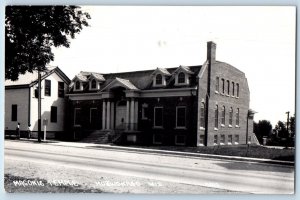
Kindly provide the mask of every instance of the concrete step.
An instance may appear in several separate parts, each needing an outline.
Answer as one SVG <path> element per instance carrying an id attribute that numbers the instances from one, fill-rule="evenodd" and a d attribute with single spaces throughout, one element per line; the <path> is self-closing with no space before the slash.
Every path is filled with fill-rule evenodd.
<path id="1" fill-rule="evenodd" d="M 112 131 L 104 130 L 106 131 L 100 130 L 96 130 L 92 132 L 87 136 L 87 137 L 81 140 L 81 142 L 90 143 L 97 143 L 102 144 L 109 143 L 109 136 Z"/>

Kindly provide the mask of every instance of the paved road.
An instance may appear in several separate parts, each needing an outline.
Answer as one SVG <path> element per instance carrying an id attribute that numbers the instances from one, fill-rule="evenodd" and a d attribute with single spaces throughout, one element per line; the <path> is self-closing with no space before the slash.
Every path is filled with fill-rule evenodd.
<path id="1" fill-rule="evenodd" d="M 235 161 L 185 157 L 166 155 L 156 155 L 145 153 L 131 152 L 100 149 L 94 146 L 83 148 L 70 147 L 47 144 L 27 143 L 15 141 L 5 141 L 5 161 L 7 165 L 18 161 L 30 162 L 31 165 L 38 164 L 44 164 L 49 166 L 64 167 L 64 169 L 78 169 L 93 172 L 100 172 L 129 177 L 147 178 L 148 179 L 201 186 L 221 189 L 241 192 L 261 194 L 290 194 L 294 192 L 294 168 L 290 166 L 284 166 L 268 164 L 263 164 Z M 12 168 L 7 169 L 5 165 L 5 173 L 9 173 Z"/>

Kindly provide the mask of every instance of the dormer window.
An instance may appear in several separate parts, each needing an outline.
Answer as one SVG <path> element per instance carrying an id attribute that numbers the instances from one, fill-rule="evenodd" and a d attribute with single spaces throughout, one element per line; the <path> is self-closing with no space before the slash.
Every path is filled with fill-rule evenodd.
<path id="1" fill-rule="evenodd" d="M 153 81 L 153 87 L 157 87 L 166 86 L 167 81 L 168 77 L 172 76 L 171 75 L 166 69 L 162 68 L 158 68 L 151 74 Z"/>
<path id="2" fill-rule="evenodd" d="M 182 72 L 181 71 L 178 75 L 178 84 L 184 84 L 185 82 L 185 78 L 186 78 L 184 73 Z"/>
<path id="3" fill-rule="evenodd" d="M 96 89 L 96 80 L 94 78 L 91 82 L 91 87 L 92 89 Z"/>
<path id="4" fill-rule="evenodd" d="M 76 81 L 75 86 L 75 90 L 80 90 L 81 85 L 80 81 Z"/>
<path id="5" fill-rule="evenodd" d="M 161 74 L 157 74 L 156 77 L 156 85 L 162 85 L 162 75 Z"/>

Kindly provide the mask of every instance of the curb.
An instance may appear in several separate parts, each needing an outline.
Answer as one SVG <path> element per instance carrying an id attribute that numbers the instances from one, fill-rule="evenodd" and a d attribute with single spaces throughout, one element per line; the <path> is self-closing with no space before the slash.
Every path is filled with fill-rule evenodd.
<path id="1" fill-rule="evenodd" d="M 88 143 L 72 142 L 68 142 L 56 141 L 50 140 L 52 141 L 48 141 L 40 143 L 40 144 L 44 144 L 58 146 L 70 147 L 81 148 L 98 149 L 119 150 L 133 152 L 146 153 L 150 153 L 160 155 L 168 155 L 181 156 L 199 158 L 199 157 L 204 158 L 208 158 L 224 160 L 239 161 L 244 162 L 259 163 L 270 164 L 274 164 L 288 166 L 294 166 L 296 162 L 290 161 L 273 160 L 269 159 L 253 158 L 249 157 L 229 156 L 224 155 L 208 154 L 197 153 L 189 152 L 174 151 L 166 150 L 152 149 L 132 147 L 117 146 L 113 146 L 108 144 L 100 144 Z M 29 142 L 28 140 L 24 140 L 23 141 L 22 139 L 17 141 L 21 142 Z M 71 144 L 76 144 L 74 145 L 69 145 Z"/>

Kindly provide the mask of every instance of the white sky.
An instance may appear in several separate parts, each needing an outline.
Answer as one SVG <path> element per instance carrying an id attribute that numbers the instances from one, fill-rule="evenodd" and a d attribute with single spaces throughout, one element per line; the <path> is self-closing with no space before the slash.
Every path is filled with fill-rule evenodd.
<path id="1" fill-rule="evenodd" d="M 226 62 L 245 72 L 250 89 L 250 107 L 258 112 L 255 116 L 255 121 L 263 119 L 270 120 L 274 126 L 278 120 L 286 121 L 286 111 L 295 112 L 295 39 L 296 11 L 295 7 L 202 7 L 198 6 L 190 7 L 152 7 L 148 6 L 142 7 L 118 6 L 98 6 L 86 7 L 84 9 L 89 12 L 92 18 L 89 22 L 91 27 L 85 27 L 82 31 L 71 43 L 71 47 L 55 49 L 55 61 L 49 64 L 59 66 L 71 79 L 81 71 L 91 71 L 105 73 L 151 69 L 158 67 L 175 67 L 181 65 L 202 65 L 206 58 L 206 42 L 213 40 L 217 45 L 217 60 Z"/>

